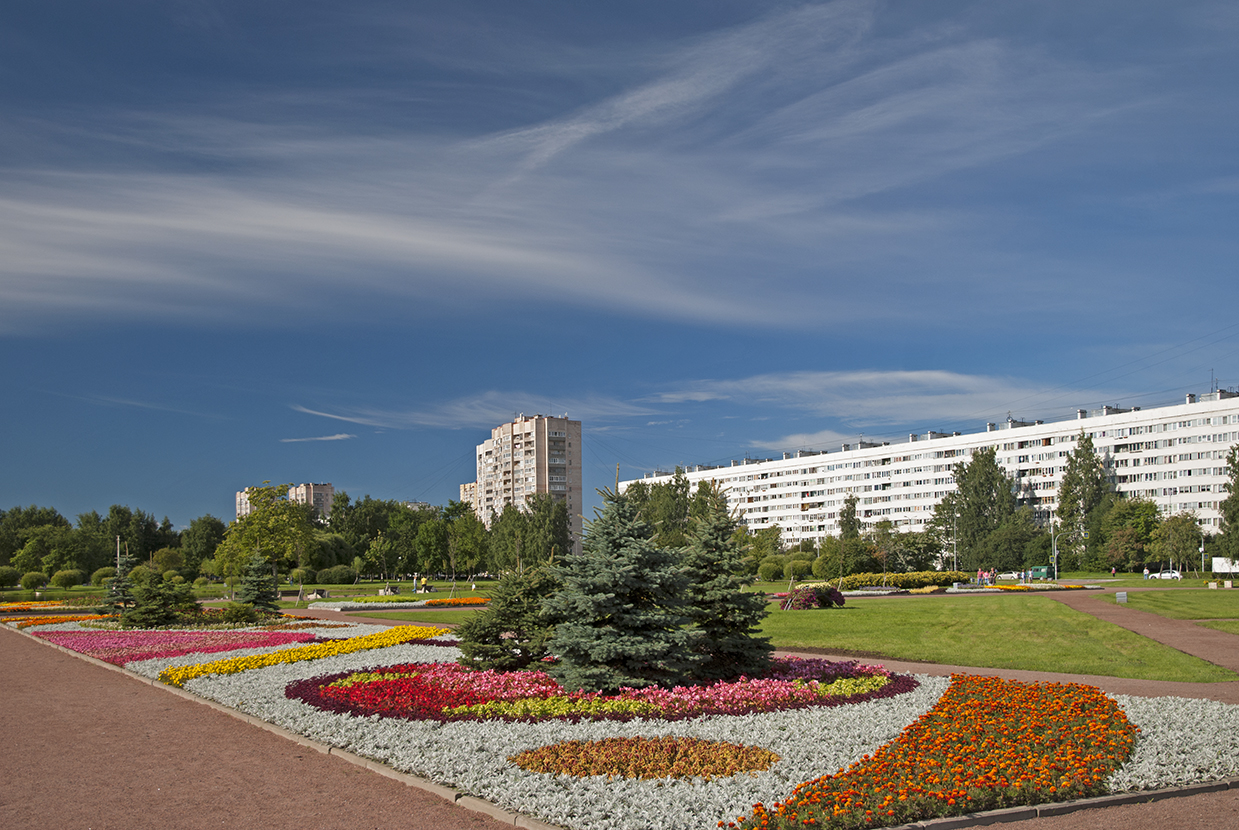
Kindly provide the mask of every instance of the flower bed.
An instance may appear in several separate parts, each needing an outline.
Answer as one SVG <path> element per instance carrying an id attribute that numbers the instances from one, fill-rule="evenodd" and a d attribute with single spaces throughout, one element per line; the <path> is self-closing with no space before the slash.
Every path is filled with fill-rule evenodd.
<path id="1" fill-rule="evenodd" d="M 993 678 L 954 675 L 950 689 L 933 709 L 906 729 L 898 739 L 837 774 L 804 782 L 787 801 L 774 804 L 770 810 L 756 803 L 751 816 L 718 826 L 749 828 L 790 828 L 810 825 L 851 828 L 898 825 L 931 818 L 1010 806 L 1076 799 L 1105 793 L 1107 777 L 1130 756 L 1138 732 L 1115 703 L 1095 688 L 1074 684 L 1027 684 Z"/>
<path id="2" fill-rule="evenodd" d="M 567 741 L 517 754 L 507 760 L 527 771 L 580 777 L 591 776 L 650 779 L 673 778 L 699 778 L 707 781 L 717 778 L 766 770 L 780 759 L 776 754 L 759 747 L 747 747 L 725 742 L 668 736 L 660 738 L 608 738 L 595 741 Z"/>
<path id="3" fill-rule="evenodd" d="M 714 715 L 739 715 L 812 706 L 830 706 L 903 694 L 917 687 L 914 678 L 891 675 L 882 668 L 814 659 L 781 658 L 766 677 L 717 683 L 706 687 L 623 689 L 613 695 L 565 691 L 553 678 L 541 671 L 474 671 L 454 663 L 418 663 L 311 678 L 289 685 L 287 696 L 328 711 L 419 720 L 487 720 L 534 721 L 552 718 L 571 720 L 627 720 L 635 718 L 683 719 Z"/>
<path id="4" fill-rule="evenodd" d="M 159 680 L 170 685 L 181 687 L 189 680 L 212 674 L 231 674 L 272 665 L 320 659 L 334 655 L 383 648 L 419 640 L 424 640 L 446 633 L 447 629 L 409 626 L 397 626 L 384 631 L 365 636 L 312 644 L 303 647 L 265 654 L 253 655 L 167 669 L 160 673 Z"/>
<path id="5" fill-rule="evenodd" d="M 244 630 L 203 631 L 92 631 L 35 633 L 36 636 L 71 650 L 117 665 L 123 665 L 131 661 L 162 658 L 195 653 L 208 654 L 247 648 L 271 648 L 292 643 L 307 643 L 315 640 L 315 634 L 307 632 L 275 632 Z"/>
<path id="6" fill-rule="evenodd" d="M 92 615 L 71 615 L 24 617 L 15 617 L 0 619 L 1 623 L 10 624 L 19 629 L 37 626 L 52 625 L 68 622 L 80 622 L 110 619 L 112 615 L 90 614 Z"/>

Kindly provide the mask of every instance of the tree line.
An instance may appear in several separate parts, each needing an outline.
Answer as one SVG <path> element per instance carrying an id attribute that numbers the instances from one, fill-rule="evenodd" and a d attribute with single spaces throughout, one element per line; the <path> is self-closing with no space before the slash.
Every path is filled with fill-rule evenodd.
<path id="1" fill-rule="evenodd" d="M 159 523 L 152 514 L 115 504 L 104 517 L 91 510 L 71 522 L 54 508 L 34 505 L 0 511 L 0 586 L 15 584 L 25 573 L 68 574 L 79 583 L 116 565 L 118 551 L 154 572 L 188 580 L 238 578 L 256 553 L 277 573 L 311 579 L 330 569 L 342 569 L 352 575 L 335 573 L 336 581 L 352 581 L 359 576 L 393 579 L 408 574 L 501 572 L 544 562 L 566 554 L 573 546 L 566 505 L 543 493 L 533 497 L 524 511 L 508 505 L 488 529 L 465 503 L 451 501 L 444 507 L 410 507 L 402 502 L 365 497 L 355 501 L 345 492 L 336 493 L 329 515 L 320 517 L 313 507 L 287 500 L 289 485 L 265 485 L 248 489 L 252 512 L 229 524 L 209 514 L 194 519 L 186 529 L 177 531 L 166 517 Z"/>

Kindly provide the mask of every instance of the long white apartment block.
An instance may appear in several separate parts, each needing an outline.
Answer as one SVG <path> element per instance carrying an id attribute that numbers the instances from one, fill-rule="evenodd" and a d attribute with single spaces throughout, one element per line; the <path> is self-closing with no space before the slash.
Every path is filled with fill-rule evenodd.
<path id="1" fill-rule="evenodd" d="M 476 447 L 476 481 L 460 485 L 460 499 L 471 503 L 477 516 L 488 526 L 508 503 L 523 510 L 534 493 L 545 493 L 566 504 L 575 549 L 579 550 L 582 528 L 582 430 L 580 421 L 542 415 L 528 416 L 521 415 L 492 429 L 492 437 Z"/>
<path id="2" fill-rule="evenodd" d="M 1239 441 L 1239 393 L 1222 390 L 1200 396 L 1188 395 L 1184 403 L 1153 408 L 1077 410 L 1077 418 L 1047 423 L 1010 420 L 974 434 L 914 433 L 906 442 L 845 444 L 840 451 L 784 453 L 782 459 L 732 460 L 729 466 L 689 466 L 684 473 L 694 489 L 699 481 L 716 481 L 724 491 L 733 510 L 753 531 L 778 524 L 787 544 L 839 534 L 839 515 L 849 494 L 857 496 L 857 514 L 866 525 L 889 520 L 900 532 L 925 530 L 939 501 L 955 489 L 953 467 L 982 448 L 995 447 L 997 461 L 1016 482 L 1020 504 L 1032 507 L 1039 522 L 1049 522 L 1057 508 L 1056 496 L 1067 460 L 1082 432 L 1092 437 L 1094 448 L 1117 492 L 1154 501 L 1163 515 L 1192 510 L 1205 532 L 1217 532 L 1220 518 L 1217 505 L 1227 497 L 1226 451 Z M 651 484 L 670 481 L 672 473 L 659 472 L 619 484 L 621 491 L 639 480 Z"/>

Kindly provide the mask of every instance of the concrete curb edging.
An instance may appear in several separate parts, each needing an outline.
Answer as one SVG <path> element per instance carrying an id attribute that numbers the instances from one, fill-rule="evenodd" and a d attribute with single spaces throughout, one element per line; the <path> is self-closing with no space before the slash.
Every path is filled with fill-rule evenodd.
<path id="1" fill-rule="evenodd" d="M 502 823 L 531 830 L 564 830 L 559 826 L 546 823 L 529 816 L 509 811 L 489 802 L 423 778 L 402 772 L 372 759 L 315 740 L 179 688 L 136 673 L 121 667 L 49 642 L 21 629 L 3 625 L 7 629 L 42 645 L 211 709 L 283 738 L 297 745 L 325 754 L 434 795 L 468 810 L 485 815 Z M 893 827 L 887 830 L 951 830 L 1061 815 L 1091 809 L 1145 803 L 1239 788 L 1239 777 L 1155 790 L 1121 793 L 1067 802 L 1005 808 L 963 815 L 931 819 Z"/>
<path id="2" fill-rule="evenodd" d="M 1148 803 L 1173 798 L 1190 796 L 1239 788 L 1239 777 L 1211 782 L 1164 789 L 1114 794 L 1066 802 L 1006 808 L 958 816 L 946 817 L 892 827 L 886 830 L 951 830 L 1068 814 L 1089 809 Z"/>

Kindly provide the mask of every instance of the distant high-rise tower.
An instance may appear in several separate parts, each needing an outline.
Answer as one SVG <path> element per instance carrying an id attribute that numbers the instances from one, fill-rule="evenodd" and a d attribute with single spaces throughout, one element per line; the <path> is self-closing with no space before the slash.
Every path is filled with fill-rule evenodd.
<path id="1" fill-rule="evenodd" d="M 329 483 L 306 483 L 298 485 L 290 485 L 287 495 L 288 500 L 298 503 L 312 505 L 321 517 L 329 516 L 334 498 L 334 486 Z M 239 519 L 251 512 L 247 489 L 236 492 L 236 518 Z"/>
<path id="2" fill-rule="evenodd" d="M 524 510 L 530 497 L 538 493 L 546 493 L 563 502 L 567 508 L 574 549 L 579 551 L 582 525 L 581 421 L 540 415 L 530 416 L 520 415 L 512 421 L 494 428 L 490 439 L 477 446 L 475 483 L 461 485 L 461 501 L 471 501 L 476 515 L 489 526 L 507 503 Z"/>

